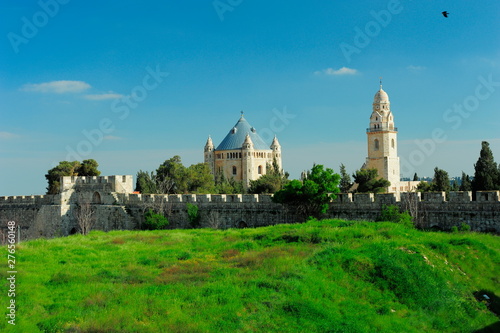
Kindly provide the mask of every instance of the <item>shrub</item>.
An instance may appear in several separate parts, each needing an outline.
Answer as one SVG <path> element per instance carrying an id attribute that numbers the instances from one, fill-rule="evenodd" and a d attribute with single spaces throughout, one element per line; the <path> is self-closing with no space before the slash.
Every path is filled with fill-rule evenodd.
<path id="1" fill-rule="evenodd" d="M 169 223 L 166 217 L 161 214 L 156 213 L 151 209 L 149 209 L 145 214 L 144 218 L 144 222 L 142 226 L 144 230 L 158 230 L 165 229 L 168 225 Z"/>
<path id="2" fill-rule="evenodd" d="M 411 215 L 407 211 L 401 212 L 398 206 L 394 205 L 384 205 L 382 209 L 381 213 L 377 221 L 385 221 L 402 224 L 407 227 L 414 227 Z"/>
<path id="3" fill-rule="evenodd" d="M 194 228 L 199 226 L 200 224 L 200 216 L 198 206 L 195 205 L 190 203 L 188 203 L 186 204 L 187 208 L 187 211 L 188 217 L 191 227 L 193 227 Z"/>
<path id="4" fill-rule="evenodd" d="M 471 229 L 470 225 L 467 224 L 462 222 L 459 229 L 461 230 L 459 231 L 467 232 L 471 230 Z"/>

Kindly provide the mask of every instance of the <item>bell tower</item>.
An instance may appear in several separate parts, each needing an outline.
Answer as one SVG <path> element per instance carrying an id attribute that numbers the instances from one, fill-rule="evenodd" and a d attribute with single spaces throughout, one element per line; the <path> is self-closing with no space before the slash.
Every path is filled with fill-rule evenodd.
<path id="1" fill-rule="evenodd" d="M 366 129 L 367 134 L 368 154 L 364 168 L 374 168 L 378 170 L 378 175 L 387 180 L 392 184 L 387 189 L 388 192 L 397 192 L 399 188 L 400 178 L 400 164 L 397 152 L 397 129 L 394 125 L 394 119 L 390 107 L 390 103 L 388 95 L 382 88 L 382 82 L 380 82 L 380 90 L 375 94 L 372 106 L 372 112 L 370 118 L 369 128 Z"/>

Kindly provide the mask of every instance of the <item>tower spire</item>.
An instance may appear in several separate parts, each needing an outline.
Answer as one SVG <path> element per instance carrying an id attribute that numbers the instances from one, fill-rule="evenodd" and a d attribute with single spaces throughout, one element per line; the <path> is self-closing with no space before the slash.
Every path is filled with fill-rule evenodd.
<path id="1" fill-rule="evenodd" d="M 380 81 L 379 80 L 380 84 L 380 89 L 382 89 L 382 77 L 379 77 Z"/>

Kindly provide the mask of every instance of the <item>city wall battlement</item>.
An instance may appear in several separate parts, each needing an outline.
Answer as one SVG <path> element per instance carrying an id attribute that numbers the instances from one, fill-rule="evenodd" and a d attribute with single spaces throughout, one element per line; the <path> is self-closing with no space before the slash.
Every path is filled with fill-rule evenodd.
<path id="1" fill-rule="evenodd" d="M 65 236 L 78 231 L 78 224 L 75 213 L 82 202 L 92 205 L 97 220 L 95 228 L 103 231 L 139 229 L 144 221 L 144 212 L 150 208 L 163 211 L 170 223 L 170 228 L 191 228 L 187 211 L 187 202 L 195 205 L 199 208 L 200 227 L 232 228 L 237 227 L 253 227 L 296 222 L 302 219 L 293 215 L 291 207 L 272 202 L 272 195 L 242 194 L 133 194 L 133 176 L 105 176 L 103 177 L 61 177 L 61 193 L 54 195 L 44 195 L 0 197 L 0 237 L 8 221 L 15 221 L 22 231 L 21 239 L 30 239 L 44 237 Z M 466 223 L 475 231 L 486 231 L 500 233 L 500 191 L 483 191 L 474 193 L 468 192 L 435 192 L 385 193 L 381 194 L 361 193 L 357 194 L 341 193 L 331 202 L 328 211 L 323 217 L 351 220 L 377 220 L 384 205 L 396 205 L 402 210 L 412 210 L 418 214 L 418 227 L 427 228 L 434 227 L 444 230 Z"/>
<path id="2" fill-rule="evenodd" d="M 337 194 L 337 198 L 331 201 L 334 205 L 354 203 L 365 204 L 371 203 L 388 204 L 395 204 L 409 200 L 414 200 L 418 202 L 441 203 L 462 203 L 481 202 L 500 203 L 500 191 L 477 191 L 475 201 L 471 191 L 465 192 L 449 192 L 448 196 L 443 192 L 435 192 L 385 193 L 380 194 L 366 193 L 343 193 Z M 138 194 L 110 191 L 106 188 L 100 189 L 101 188 L 86 187 L 85 190 L 92 192 L 97 192 L 104 196 L 113 193 L 117 204 L 131 205 L 145 203 L 151 203 L 163 201 L 173 203 L 272 203 L 272 195 L 264 194 L 173 194 L 166 195 L 158 194 Z M 61 204 L 61 195 L 32 195 L 30 196 L 8 196 L 0 197 L 0 205 L 5 204 L 30 204 L 34 205 Z M 109 177 L 95 177 L 84 182 L 71 182 L 75 185 L 71 189 L 77 188 L 83 184 L 91 185 L 102 184 L 110 185 L 108 183 L 102 182 L 99 178 L 107 179 Z"/>

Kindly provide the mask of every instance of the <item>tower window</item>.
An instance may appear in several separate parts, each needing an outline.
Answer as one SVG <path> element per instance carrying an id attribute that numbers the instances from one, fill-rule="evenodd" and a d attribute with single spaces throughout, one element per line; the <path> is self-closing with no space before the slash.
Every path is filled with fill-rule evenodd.
<path id="1" fill-rule="evenodd" d="M 233 166 L 232 169 L 232 173 L 233 175 L 237 175 L 237 170 L 236 166 Z"/>
<path id="2" fill-rule="evenodd" d="M 391 139 L 391 147 L 394 148 L 395 148 L 395 143 L 394 139 Z"/>
<path id="3" fill-rule="evenodd" d="M 262 166 L 259 165 L 258 168 L 258 174 L 261 175 L 262 173 Z"/>
<path id="4" fill-rule="evenodd" d="M 377 139 L 375 139 L 374 144 L 374 148 L 375 150 L 379 150 L 379 140 Z"/>

